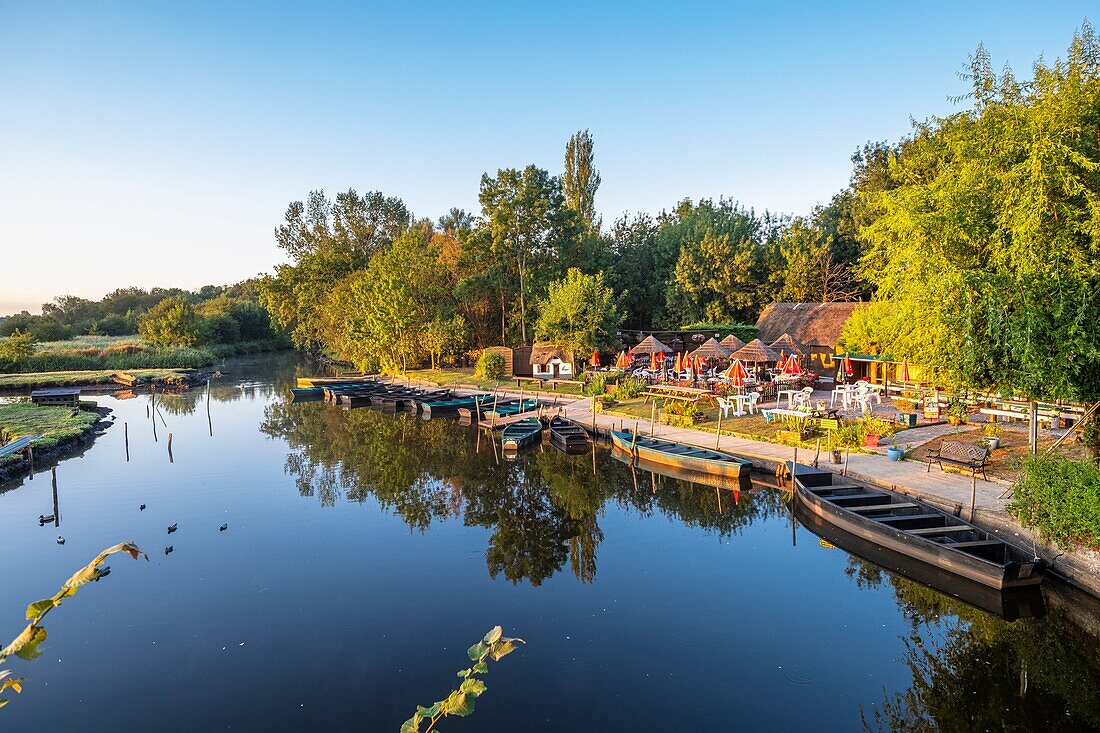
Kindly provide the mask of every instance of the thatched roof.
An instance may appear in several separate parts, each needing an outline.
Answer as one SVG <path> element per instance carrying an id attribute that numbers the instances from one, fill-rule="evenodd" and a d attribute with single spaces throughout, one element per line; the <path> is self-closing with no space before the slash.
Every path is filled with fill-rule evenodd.
<path id="1" fill-rule="evenodd" d="M 650 334 L 638 344 L 632 348 L 632 353 L 636 355 L 642 354 L 661 353 L 672 353 L 672 349 L 664 345 Z"/>
<path id="2" fill-rule="evenodd" d="M 573 364 L 573 355 L 571 351 L 564 347 L 551 344 L 536 344 L 531 347 L 530 364 L 546 365 L 556 358 L 563 362 Z"/>
<path id="3" fill-rule="evenodd" d="M 732 355 L 733 357 L 750 363 L 772 362 L 777 361 L 780 357 L 779 353 L 769 347 L 759 339 L 754 339 Z"/>
<path id="4" fill-rule="evenodd" d="M 794 354 L 798 356 L 805 356 L 809 353 L 805 345 L 796 340 L 789 333 L 785 333 L 770 344 L 772 348 L 784 354 L 789 355 Z"/>
<path id="5" fill-rule="evenodd" d="M 705 342 L 690 355 L 694 358 L 713 359 L 724 359 L 728 358 L 732 352 L 712 337 Z"/>
<path id="6" fill-rule="evenodd" d="M 855 302 L 807 303 L 772 303 L 765 307 L 756 324 L 759 330 L 759 337 L 770 344 L 786 333 L 807 347 L 818 347 L 833 350 L 839 342 L 843 327 L 852 313 L 861 304 Z"/>
<path id="7" fill-rule="evenodd" d="M 719 343 L 732 353 L 740 349 L 745 346 L 745 342 L 744 342 L 734 335 L 730 334 L 720 341 Z"/>

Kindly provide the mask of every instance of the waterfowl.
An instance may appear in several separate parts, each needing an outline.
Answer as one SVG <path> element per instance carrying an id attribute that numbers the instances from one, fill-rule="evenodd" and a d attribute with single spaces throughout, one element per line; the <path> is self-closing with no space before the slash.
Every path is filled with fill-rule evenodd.
<path id="1" fill-rule="evenodd" d="M 178 525 L 174 523 L 174 524 L 168 527 L 167 530 L 167 534 L 171 534 L 177 531 Z"/>
<path id="2" fill-rule="evenodd" d="M 164 554 L 167 555 L 173 552 L 174 548 L 173 546 L 166 546 L 164 550 Z"/>
<path id="3" fill-rule="evenodd" d="M 55 515 L 40 515 L 38 519 L 40 526 L 49 523 L 54 522 L 56 518 Z"/>
<path id="4" fill-rule="evenodd" d="M 227 530 L 228 529 L 228 525 L 227 523 L 223 523 L 218 530 L 223 532 Z"/>
<path id="5" fill-rule="evenodd" d="M 140 504 L 139 509 L 139 511 L 144 511 L 146 508 L 146 504 Z"/>
<path id="6" fill-rule="evenodd" d="M 58 545 L 64 545 L 65 543 L 65 539 L 61 536 L 59 534 L 56 541 Z"/>

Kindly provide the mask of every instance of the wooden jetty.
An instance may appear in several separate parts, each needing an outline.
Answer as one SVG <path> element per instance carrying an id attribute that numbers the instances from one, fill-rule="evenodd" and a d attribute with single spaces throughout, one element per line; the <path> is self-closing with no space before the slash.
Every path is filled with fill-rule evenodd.
<path id="1" fill-rule="evenodd" d="M 610 431 L 612 442 L 615 448 L 631 454 L 639 460 L 676 466 L 688 470 L 734 478 L 746 475 L 752 470 L 752 462 L 732 454 L 657 438 L 643 436 L 628 432 Z"/>
<path id="2" fill-rule="evenodd" d="M 1045 560 L 926 502 L 862 484 L 823 469 L 789 463 L 798 500 L 809 513 L 848 533 L 939 569 L 998 590 L 1036 585 L 1042 582 L 1046 566 Z"/>
<path id="3" fill-rule="evenodd" d="M 33 404 L 41 406 L 54 406 L 79 407 L 81 389 L 77 388 L 56 388 L 54 389 L 45 389 L 35 390 L 31 392 L 31 400 Z"/>
<path id="4" fill-rule="evenodd" d="M 33 442 L 41 437 L 40 435 L 24 436 L 12 441 L 6 445 L 0 446 L 0 457 L 14 454 L 22 452 L 26 450 L 31 446 Z"/>

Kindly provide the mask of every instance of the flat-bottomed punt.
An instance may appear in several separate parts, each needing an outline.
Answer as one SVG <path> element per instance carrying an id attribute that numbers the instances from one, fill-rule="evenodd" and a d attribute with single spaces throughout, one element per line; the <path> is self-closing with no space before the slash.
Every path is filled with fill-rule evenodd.
<path id="1" fill-rule="evenodd" d="M 549 423 L 550 441 L 553 446 L 567 453 L 585 449 L 588 444 L 589 438 L 587 430 L 576 423 L 560 416 L 554 416 Z"/>
<path id="2" fill-rule="evenodd" d="M 656 438 L 633 434 L 629 432 L 611 431 L 612 442 L 616 448 L 633 454 L 640 460 L 669 465 L 693 471 L 733 478 L 748 474 L 752 468 L 752 462 L 728 453 Z"/>
<path id="3" fill-rule="evenodd" d="M 473 408 L 476 400 L 483 410 L 487 403 L 491 403 L 493 396 L 488 394 L 478 395 L 458 398 L 436 402 L 424 402 L 421 406 L 422 416 L 426 419 L 456 415 L 459 409 L 464 407 Z"/>
<path id="4" fill-rule="evenodd" d="M 1042 582 L 1046 564 L 1042 559 L 1011 544 L 996 536 L 921 500 L 866 486 L 828 471 L 798 464 L 794 466 L 794 481 L 798 498 L 807 511 L 846 532 L 942 570 L 996 589 L 1007 589 L 1036 585 Z"/>
<path id="5" fill-rule="evenodd" d="M 540 418 L 530 417 L 504 427 L 501 440 L 503 450 L 507 452 L 514 452 L 539 441 L 544 426 Z"/>

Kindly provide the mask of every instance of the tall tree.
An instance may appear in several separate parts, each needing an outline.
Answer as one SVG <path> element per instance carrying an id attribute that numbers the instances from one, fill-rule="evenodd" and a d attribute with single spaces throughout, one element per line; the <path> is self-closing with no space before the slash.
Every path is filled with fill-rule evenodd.
<path id="1" fill-rule="evenodd" d="M 589 232 L 599 232 L 600 222 L 595 213 L 595 196 L 601 182 L 600 174 L 594 167 L 593 139 L 587 128 L 572 135 L 567 142 L 562 180 L 562 187 L 567 205 L 577 213 L 584 228 Z"/>
<path id="2" fill-rule="evenodd" d="M 546 274 L 552 275 L 557 266 L 558 252 L 568 240 L 577 236 L 577 220 L 574 212 L 566 206 L 559 180 L 544 170 L 530 164 L 523 170 L 501 169 L 494 178 L 485 173 L 482 177 L 479 196 L 493 253 L 505 267 L 499 271 L 502 317 L 502 340 L 507 338 L 507 297 L 510 291 L 517 293 L 520 341 L 527 344 L 528 308 L 531 294 Z"/>
<path id="3" fill-rule="evenodd" d="M 595 350 L 608 350 L 619 346 L 616 331 L 622 321 L 622 315 L 618 310 L 612 290 L 606 286 L 603 274 L 587 275 L 574 268 L 569 270 L 564 278 L 550 283 L 547 296 L 541 304 L 536 330 L 540 339 L 567 346 L 578 355 L 588 354 Z"/>

